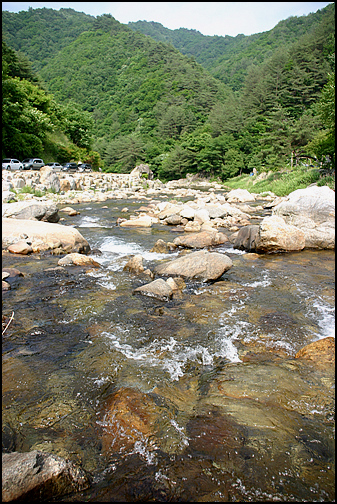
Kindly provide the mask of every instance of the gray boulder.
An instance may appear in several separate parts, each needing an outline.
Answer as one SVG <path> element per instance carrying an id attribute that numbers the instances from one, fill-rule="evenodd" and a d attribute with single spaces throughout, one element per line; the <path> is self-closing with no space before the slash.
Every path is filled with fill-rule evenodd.
<path id="1" fill-rule="evenodd" d="M 81 468 L 72 463 L 52 454 L 34 450 L 30 452 L 22 453 L 15 452 L 2 454 L 2 502 L 9 502 L 17 500 L 29 502 L 32 501 L 49 501 L 50 499 L 59 498 L 73 492 L 81 491 L 89 487 L 89 479 Z"/>
<path id="2" fill-rule="evenodd" d="M 299 189 L 289 194 L 287 198 L 273 209 L 273 215 L 282 217 L 286 223 L 295 226 L 304 232 L 305 236 L 305 248 L 335 249 L 335 192 L 326 186 L 320 187 L 316 186 L 312 186 L 305 189 Z"/>
<path id="3" fill-rule="evenodd" d="M 225 272 L 231 268 L 233 263 L 229 257 L 224 254 L 212 252 L 212 253 L 203 250 L 190 253 L 171 261 L 158 265 L 155 269 L 155 273 L 164 276 L 180 276 L 184 278 L 196 279 L 205 282 L 212 280 L 216 280 L 222 276 Z"/>
<path id="4" fill-rule="evenodd" d="M 22 219 L 29 220 L 36 220 L 56 223 L 59 221 L 60 217 L 58 213 L 58 209 L 55 203 L 50 201 L 46 201 L 28 200 L 30 201 L 25 201 L 10 203 L 3 204 L 2 209 L 2 216 L 6 218 Z"/>
<path id="5" fill-rule="evenodd" d="M 256 247 L 256 239 L 259 233 L 259 225 L 249 225 L 241 228 L 238 232 L 235 240 L 233 246 L 236 249 L 250 251 L 254 251 Z"/>
<path id="6" fill-rule="evenodd" d="M 39 172 L 40 176 L 40 184 L 43 184 L 46 188 L 47 190 L 50 189 L 56 192 L 56 193 L 60 192 L 60 182 L 59 178 L 57 174 L 51 167 L 45 166 L 41 168 Z"/>

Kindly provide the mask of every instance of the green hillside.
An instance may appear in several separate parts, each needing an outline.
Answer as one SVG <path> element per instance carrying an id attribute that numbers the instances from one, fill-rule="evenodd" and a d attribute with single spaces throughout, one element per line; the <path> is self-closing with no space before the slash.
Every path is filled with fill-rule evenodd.
<path id="1" fill-rule="evenodd" d="M 249 173 L 252 169 L 277 171 L 291 161 L 295 165 L 303 160 L 329 155 L 334 165 L 334 119 L 327 111 L 334 107 L 334 4 L 313 15 L 286 20 L 269 32 L 248 37 L 206 37 L 192 30 L 169 30 L 156 23 L 146 23 L 145 27 L 160 34 L 162 42 L 118 22 L 110 15 L 93 17 L 68 9 L 37 9 L 3 16 L 3 36 L 9 45 L 30 58 L 45 88 L 59 106 L 67 109 L 64 128 L 78 147 L 97 152 L 102 160 L 104 170 L 128 172 L 139 162 L 148 162 L 154 172 L 163 179 L 178 178 L 189 173 L 200 173 L 225 180 L 241 173 Z M 183 45 L 194 49 L 193 56 L 184 55 L 166 38 L 174 32 Z M 213 64 L 212 74 L 196 61 L 198 55 Z M 53 24 L 59 27 L 59 37 L 46 43 Z M 26 38 L 38 25 L 30 44 Z M 222 79 L 214 77 L 217 71 L 224 73 Z M 13 33 L 17 33 L 15 44 L 10 42 Z M 207 58 L 207 50 L 214 58 Z"/>
<path id="2" fill-rule="evenodd" d="M 312 33 L 320 24 L 326 33 L 334 32 L 334 20 L 335 7 L 333 3 L 307 16 L 291 17 L 278 23 L 273 29 L 266 32 L 245 36 L 240 34 L 235 37 L 228 36 L 206 36 L 195 30 L 190 30 L 183 28 L 172 30 L 166 28 L 159 23 L 142 21 L 129 22 L 128 26 L 133 30 L 150 36 L 155 40 L 170 43 L 183 54 L 191 56 L 214 76 L 235 90 L 241 89 L 244 83 L 244 79 L 252 65 L 259 65 L 274 54 L 280 47 L 285 48 L 296 42 L 303 36 Z"/>

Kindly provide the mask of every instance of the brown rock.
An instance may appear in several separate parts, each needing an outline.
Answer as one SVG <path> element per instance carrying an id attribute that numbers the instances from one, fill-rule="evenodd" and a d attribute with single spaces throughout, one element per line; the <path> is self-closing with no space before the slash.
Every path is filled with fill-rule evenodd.
<path id="1" fill-rule="evenodd" d="M 124 388 L 114 394 L 107 402 L 101 423 L 102 428 L 102 449 L 104 453 L 119 452 L 124 452 L 133 448 L 136 442 L 141 442 L 149 447 L 154 445 L 155 424 L 159 414 L 158 410 L 154 402 L 148 395 L 129 388 Z"/>
<path id="2" fill-rule="evenodd" d="M 2 291 L 6 291 L 11 289 L 11 285 L 7 282 L 4 280 L 2 280 Z"/>
<path id="3" fill-rule="evenodd" d="M 13 244 L 8 247 L 8 251 L 14 254 L 20 254 L 25 255 L 29 254 L 33 252 L 33 248 L 26 241 L 22 240 Z"/>
<path id="4" fill-rule="evenodd" d="M 224 233 L 213 231 L 200 231 L 202 232 L 179 236 L 175 238 L 173 243 L 178 246 L 189 248 L 202 248 L 206 247 L 219 245 L 224 243 L 229 240 Z"/>
<path id="5" fill-rule="evenodd" d="M 307 345 L 297 352 L 295 356 L 296 359 L 306 359 L 312 361 L 321 366 L 335 365 L 335 338 L 331 337 L 327 337 L 311 343 Z"/>
<path id="6" fill-rule="evenodd" d="M 160 239 L 158 239 L 154 245 L 154 246 L 150 251 L 150 252 L 163 253 L 168 253 L 169 249 L 168 246 L 164 240 Z"/>
<path id="7" fill-rule="evenodd" d="M 139 274 L 143 272 L 144 272 L 143 259 L 143 257 L 139 254 L 137 254 L 130 258 L 126 265 L 124 266 L 123 271 L 128 271 L 135 274 Z"/>
<path id="8" fill-rule="evenodd" d="M 102 266 L 92 258 L 82 254 L 76 253 L 70 253 L 64 257 L 59 260 L 58 263 L 59 266 L 68 266 L 72 265 L 85 266 L 93 266 L 97 268 L 99 268 Z"/>

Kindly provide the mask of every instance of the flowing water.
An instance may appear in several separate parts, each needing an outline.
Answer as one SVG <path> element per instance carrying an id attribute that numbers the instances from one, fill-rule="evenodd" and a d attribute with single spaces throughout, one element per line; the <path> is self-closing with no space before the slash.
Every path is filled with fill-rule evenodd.
<path id="1" fill-rule="evenodd" d="M 91 489 L 68 497 L 67 501 L 330 501 L 334 499 L 334 368 L 295 358 L 295 353 L 308 343 L 334 334 L 334 252 L 309 250 L 298 253 L 263 255 L 249 254 L 233 249 L 229 242 L 215 249 L 230 256 L 234 265 L 219 281 L 210 283 L 188 282 L 182 292 L 166 302 L 132 293 L 135 288 L 149 281 L 146 277 L 133 275 L 122 270 L 131 254 L 142 254 L 145 266 L 151 269 L 161 261 L 174 257 L 179 253 L 161 254 L 149 252 L 157 240 L 173 241 L 178 232 L 173 227 L 158 225 L 144 229 L 126 229 L 116 225 L 116 218 L 134 213 L 140 206 L 139 201 L 114 201 L 76 205 L 80 215 L 65 218 L 64 224 L 75 226 L 88 241 L 92 249 L 99 249 L 102 254 L 93 256 L 103 267 L 94 270 L 72 267 L 55 269 L 59 257 L 46 254 L 26 256 L 3 255 L 3 267 L 16 267 L 25 275 L 12 282 L 12 290 L 3 293 L 3 314 L 10 315 L 14 310 L 14 319 L 3 336 L 3 448 L 8 451 L 44 450 L 80 463 L 92 478 Z M 126 205 L 129 209 L 129 214 L 120 213 Z"/>

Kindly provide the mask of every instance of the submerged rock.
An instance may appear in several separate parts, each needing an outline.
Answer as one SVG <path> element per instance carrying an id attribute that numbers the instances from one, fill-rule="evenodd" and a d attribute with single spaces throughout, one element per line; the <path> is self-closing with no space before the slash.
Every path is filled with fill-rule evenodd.
<path id="1" fill-rule="evenodd" d="M 327 337 L 311 343 L 307 345 L 297 352 L 295 356 L 296 359 L 304 359 L 312 361 L 320 366 L 326 367 L 327 366 L 335 366 L 335 338 L 331 337 Z"/>
<path id="2" fill-rule="evenodd" d="M 36 501 L 46 501 L 57 497 L 59 498 L 75 491 L 80 491 L 89 487 L 89 481 L 83 470 L 72 463 L 52 454 L 34 450 L 30 452 L 22 453 L 15 452 L 2 454 L 2 502 L 9 502 L 19 500 L 23 502 Z"/>

